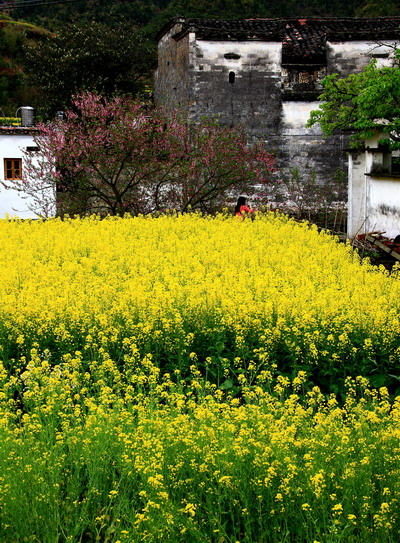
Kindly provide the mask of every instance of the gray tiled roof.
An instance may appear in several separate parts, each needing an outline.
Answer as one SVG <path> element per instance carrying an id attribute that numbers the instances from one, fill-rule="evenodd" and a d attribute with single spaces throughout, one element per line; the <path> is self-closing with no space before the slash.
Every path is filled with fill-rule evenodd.
<path id="1" fill-rule="evenodd" d="M 179 39 L 189 31 L 195 31 L 197 39 L 204 39 L 236 41 L 258 40 L 269 41 L 282 41 L 283 47 L 283 61 L 290 62 L 290 60 L 302 58 L 306 62 L 318 62 L 325 57 L 326 41 L 381 40 L 393 40 L 400 39 L 400 17 L 383 17 L 379 18 L 317 18 L 275 19 L 244 19 L 230 20 L 193 18 L 189 19 L 175 19 L 182 22 L 182 30 L 174 35 L 175 39 Z"/>

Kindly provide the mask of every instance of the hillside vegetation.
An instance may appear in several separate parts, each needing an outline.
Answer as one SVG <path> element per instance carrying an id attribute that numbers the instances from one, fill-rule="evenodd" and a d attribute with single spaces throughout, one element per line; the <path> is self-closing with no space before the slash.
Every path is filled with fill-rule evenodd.
<path id="1" fill-rule="evenodd" d="M 346 2 L 339 0 L 330 1 L 326 0 L 283 0 L 279 2 L 274 2 L 270 0 L 176 0 L 114 0 L 110 2 L 106 0 L 81 0 L 75 2 L 63 3 L 16 9 L 11 12 L 13 16 L 36 22 L 46 27 L 58 28 L 63 24 L 82 18 L 110 24 L 123 20 L 129 23 L 134 23 L 145 27 L 148 32 L 158 28 L 167 20 L 179 14 L 187 17 L 224 18 L 280 17 L 315 16 L 330 16 L 334 17 L 353 16 L 377 16 L 400 15 L 400 4 L 395 0 L 388 0 L 383 3 L 376 0 L 350 0 Z"/>

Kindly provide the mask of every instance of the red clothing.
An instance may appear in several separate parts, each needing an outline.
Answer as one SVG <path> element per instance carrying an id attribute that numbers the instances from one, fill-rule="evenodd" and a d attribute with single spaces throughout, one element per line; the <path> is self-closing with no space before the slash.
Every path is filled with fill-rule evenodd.
<path id="1" fill-rule="evenodd" d="M 242 205 L 240 208 L 240 209 L 236 214 L 238 217 L 243 218 L 246 213 L 253 213 L 253 210 L 246 206 L 247 205 Z"/>

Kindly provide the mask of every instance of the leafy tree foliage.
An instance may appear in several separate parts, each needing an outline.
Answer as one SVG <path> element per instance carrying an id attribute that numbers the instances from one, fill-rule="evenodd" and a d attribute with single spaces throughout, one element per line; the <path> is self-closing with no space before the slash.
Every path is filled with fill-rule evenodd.
<path id="1" fill-rule="evenodd" d="M 42 113 L 48 116 L 71 106 L 72 96 L 82 91 L 93 91 L 109 96 L 116 94 L 129 94 L 134 96 L 141 92 L 154 64 L 154 54 L 152 48 L 138 31 L 127 25 L 119 25 L 112 28 L 93 22 L 91 24 L 79 23 L 68 25 L 57 33 L 48 37 L 43 41 L 27 48 L 26 52 L 28 77 L 31 84 L 39 88 L 41 92 L 42 104 L 37 104 Z"/>
<path id="2" fill-rule="evenodd" d="M 246 18 L 257 17 L 284 17 L 325 16 L 329 15 L 334 16 L 348 16 L 354 14 L 354 9 L 360 4 L 360 0 L 351 0 L 345 3 L 341 0 L 287 0 L 279 2 L 271 2 L 268 0 L 216 0 L 212 2 L 208 0 L 172 0 L 167 7 L 163 15 L 173 16 L 179 14 L 190 17 Z"/>
<path id="3" fill-rule="evenodd" d="M 131 99 L 116 97 L 110 100 L 91 93 L 84 93 L 74 99 L 74 111 L 68 111 L 65 120 L 41 126 L 36 142 L 39 148 L 38 156 L 27 155 L 26 176 L 23 187 L 10 181 L 12 187 L 23 191 L 31 196 L 42 198 L 41 194 L 48 194 L 52 185 L 57 187 L 59 194 L 60 213 L 79 213 L 93 212 L 115 215 L 149 213 L 170 209 L 211 211 L 222 204 L 230 192 L 238 193 L 251 190 L 257 185 L 269 182 L 274 168 L 274 159 L 261 144 L 248 147 L 244 133 L 234 129 L 225 129 L 210 121 L 205 121 L 192 128 L 158 109 L 149 110 L 142 104 Z M 48 199 L 43 204 L 48 207 Z"/>
<path id="4" fill-rule="evenodd" d="M 355 10 L 355 15 L 358 17 L 371 17 L 392 16 L 396 16 L 400 15 L 400 3 L 396 0 L 387 0 L 383 2 L 379 0 L 368 0 Z"/>
<path id="5" fill-rule="evenodd" d="M 46 34 L 45 30 L 30 24 L 13 20 L 7 16 L 3 16 L 0 21 L 0 116 L 3 111 L 6 115 L 13 116 L 17 108 L 24 104 L 28 104 L 31 97 L 35 91 L 27 85 L 23 64 L 24 59 L 22 51 L 24 44 L 33 43 Z"/>
<path id="6" fill-rule="evenodd" d="M 272 2 L 268 0 L 209 0 L 113 0 L 110 4 L 109 0 L 82 0 L 72 3 L 48 4 L 36 7 L 31 6 L 14 10 L 14 16 L 33 21 L 53 30 L 57 30 L 63 25 L 80 20 L 84 22 L 96 21 L 111 27 L 122 21 L 126 24 L 133 24 L 145 27 L 148 36 L 154 35 L 165 22 L 177 15 L 189 17 L 222 18 L 286 17 L 323 16 L 366 16 L 370 17 L 399 14 L 399 4 L 397 0 L 389 0 L 382 2 L 375 0 L 349 0 L 345 2 L 341 0 L 282 0 L 278 2 Z"/>
<path id="7" fill-rule="evenodd" d="M 87 23 L 93 21 L 112 26 L 120 22 L 143 26 L 153 19 L 158 12 L 165 8 L 169 0 L 113 0 L 111 3 L 110 0 L 80 0 L 66 3 L 48 2 L 41 4 L 39 1 L 36 6 L 32 2 L 29 6 L 25 1 L 25 8 L 16 7 L 13 11 L 14 16 L 20 18 L 32 21 L 55 31 L 62 26 L 79 21 Z"/>
<path id="8" fill-rule="evenodd" d="M 339 78 L 338 74 L 331 74 L 323 80 L 324 91 L 319 98 L 322 102 L 318 110 L 312 110 L 308 126 L 312 126 L 319 122 L 324 133 L 328 135 L 343 131 L 352 133 L 351 142 L 354 147 L 362 145 L 365 139 L 371 135 L 376 128 L 389 135 L 392 141 L 392 148 L 400 148 L 400 50 L 396 50 L 393 66 L 387 67 L 379 67 L 376 60 L 372 61 L 362 73 L 352 74 L 345 78 Z"/>

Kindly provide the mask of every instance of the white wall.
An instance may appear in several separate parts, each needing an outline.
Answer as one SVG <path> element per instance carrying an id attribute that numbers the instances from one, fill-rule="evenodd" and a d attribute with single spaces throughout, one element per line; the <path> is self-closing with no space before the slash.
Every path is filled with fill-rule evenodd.
<path id="1" fill-rule="evenodd" d="M 361 70 L 375 57 L 379 67 L 392 65 L 395 41 L 385 40 L 385 45 L 380 45 L 376 42 L 372 41 L 327 42 L 327 49 L 328 67 L 332 73 L 339 72 L 343 77 L 349 73 L 355 73 Z"/>
<path id="2" fill-rule="evenodd" d="M 305 128 L 310 116 L 311 111 L 318 109 L 321 102 L 316 101 L 312 102 L 292 101 L 283 101 L 282 108 L 283 133 L 289 133 L 292 131 L 299 132 L 303 134 L 317 134 L 321 136 L 322 132 L 319 125 L 310 128 Z"/>
<path id="3" fill-rule="evenodd" d="M 281 42 L 243 41 L 214 41 L 198 40 L 196 44 L 196 53 L 191 60 L 196 63 L 196 68 L 201 67 L 205 71 L 214 70 L 216 66 L 223 66 L 230 70 L 235 71 L 248 70 L 253 67 L 259 71 L 275 72 L 280 73 L 281 65 L 281 54 L 282 46 Z M 232 53 L 240 55 L 240 59 L 227 59 L 223 56 L 228 53 Z"/>
<path id="4" fill-rule="evenodd" d="M 366 142 L 366 151 L 356 154 L 351 154 L 349 161 L 349 174 L 348 237 L 353 238 L 358 235 L 376 231 L 384 232 L 386 237 L 393 238 L 400 234 L 400 176 L 370 173 L 373 166 L 383 161 L 383 153 L 378 151 L 378 142 L 380 138 L 378 134 Z"/>
<path id="5" fill-rule="evenodd" d="M 367 195 L 367 209 L 366 232 L 383 231 L 387 237 L 393 238 L 400 234 L 400 178 L 384 178 L 374 177 L 368 179 L 367 184 L 368 188 Z"/>
<path id="6" fill-rule="evenodd" d="M 0 134 L 0 218 L 17 216 L 21 218 L 36 218 L 39 216 L 29 208 L 33 206 L 33 200 L 16 190 L 7 189 L 2 185 L 5 181 L 4 162 L 5 158 L 11 159 L 24 158 L 23 151 L 28 147 L 35 146 L 33 138 L 33 134 L 27 134 L 10 133 L 6 134 Z M 24 159 L 21 166 L 24 174 Z"/>
<path id="7" fill-rule="evenodd" d="M 357 153 L 349 153 L 349 159 L 348 182 L 348 214 L 347 233 L 348 237 L 352 239 L 358 235 L 366 233 L 366 202 L 367 178 L 365 175 L 366 170 L 365 157 L 365 153 L 355 154 Z"/>

